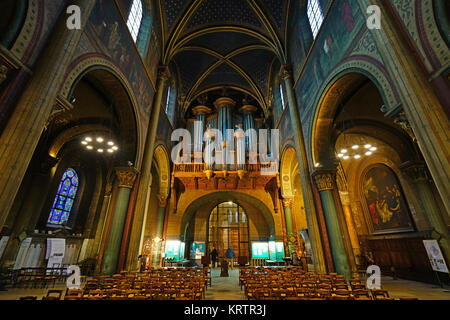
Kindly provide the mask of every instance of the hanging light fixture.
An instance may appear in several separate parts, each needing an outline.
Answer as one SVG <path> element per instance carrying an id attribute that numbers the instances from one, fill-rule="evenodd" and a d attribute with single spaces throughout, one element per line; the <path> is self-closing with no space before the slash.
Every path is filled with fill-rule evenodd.
<path id="1" fill-rule="evenodd" d="M 88 151 L 94 151 L 100 154 L 112 154 L 116 153 L 119 149 L 119 147 L 112 137 L 112 117 L 109 123 L 109 128 L 108 132 L 99 132 L 90 134 L 84 137 L 81 143 Z M 113 115 L 112 108 L 113 103 L 109 104 L 110 114 Z"/>
<path id="2" fill-rule="evenodd" d="M 348 138 L 346 134 L 345 121 L 343 121 L 343 130 L 342 128 L 343 140 L 342 147 L 338 150 L 336 152 L 337 157 L 342 160 L 358 160 L 364 157 L 371 156 L 377 149 L 377 147 L 370 143 L 368 141 L 365 137 L 359 136 L 359 141 L 348 141 Z M 345 112 L 345 107 L 342 103 L 342 99 L 338 102 L 341 106 L 343 115 Z"/>

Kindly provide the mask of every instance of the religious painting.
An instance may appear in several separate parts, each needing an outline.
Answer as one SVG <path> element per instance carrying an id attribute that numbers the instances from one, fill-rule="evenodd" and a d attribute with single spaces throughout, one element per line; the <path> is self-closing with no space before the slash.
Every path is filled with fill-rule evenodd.
<path id="1" fill-rule="evenodd" d="M 386 166 L 380 164 L 369 169 L 364 176 L 363 185 L 363 196 L 365 200 L 370 223 L 373 234 L 391 233 L 411 231 L 414 231 L 414 226 L 407 207 L 404 195 L 398 180 L 394 172 Z"/>

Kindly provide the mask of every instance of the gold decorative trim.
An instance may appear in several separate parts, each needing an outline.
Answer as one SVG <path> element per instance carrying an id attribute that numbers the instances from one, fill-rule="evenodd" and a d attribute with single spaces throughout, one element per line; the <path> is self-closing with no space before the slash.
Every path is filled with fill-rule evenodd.
<path id="1" fill-rule="evenodd" d="M 118 187 L 121 188 L 127 188 L 132 189 L 137 176 L 139 172 L 136 168 L 132 167 L 116 167 L 115 170 L 116 176 L 118 180 Z"/>

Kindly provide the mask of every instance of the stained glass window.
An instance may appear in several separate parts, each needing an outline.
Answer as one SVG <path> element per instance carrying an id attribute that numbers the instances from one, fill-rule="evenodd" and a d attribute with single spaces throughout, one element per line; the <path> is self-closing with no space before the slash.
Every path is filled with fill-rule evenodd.
<path id="1" fill-rule="evenodd" d="M 133 0 L 133 3 L 128 17 L 127 24 L 133 39 L 136 43 L 139 32 L 140 29 L 143 16 L 143 8 L 141 0 Z"/>
<path id="2" fill-rule="evenodd" d="M 61 225 L 68 221 L 74 202 L 78 189 L 79 181 L 78 176 L 75 170 L 69 167 L 64 173 L 60 182 L 56 196 L 48 219 L 48 223 L 52 225 Z"/>
<path id="3" fill-rule="evenodd" d="M 280 86 L 279 88 L 281 100 L 282 106 L 282 110 L 286 109 L 285 108 L 285 103 L 284 96 L 283 87 L 281 83 L 280 82 Z"/>
<path id="4" fill-rule="evenodd" d="M 315 39 L 318 33 L 324 19 L 322 10 L 320 6 L 319 0 L 308 0 L 307 10 L 307 14 L 309 19 L 310 24 L 314 39 Z"/>

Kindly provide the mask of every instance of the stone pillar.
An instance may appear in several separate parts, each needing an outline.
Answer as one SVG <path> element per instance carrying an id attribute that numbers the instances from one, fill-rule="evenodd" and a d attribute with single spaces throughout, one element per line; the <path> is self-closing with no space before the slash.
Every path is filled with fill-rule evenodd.
<path id="1" fill-rule="evenodd" d="M 299 171 L 302 187 L 303 196 L 308 227 L 308 231 L 311 241 L 313 260 L 316 272 L 326 272 L 326 269 L 319 227 L 316 212 L 311 184 L 309 167 L 307 157 L 305 144 L 300 117 L 293 87 L 293 81 L 291 73 L 287 66 L 283 66 L 281 72 L 282 79 L 284 80 L 289 104 L 289 110 L 296 147 L 296 152 L 298 161 Z"/>
<path id="2" fill-rule="evenodd" d="M 428 175 L 427 169 L 425 164 L 420 162 L 406 162 L 399 167 L 405 175 L 411 180 L 416 187 L 419 197 L 421 203 L 432 228 L 438 232 L 442 238 L 440 239 L 439 243 L 447 262 L 450 262 L 450 234 L 447 226 L 437 203 L 430 184 L 430 178 Z"/>
<path id="3" fill-rule="evenodd" d="M 66 71 L 73 58 L 73 54 L 78 44 L 87 21 L 94 6 L 96 0 L 74 0 L 71 4 L 78 5 L 81 9 L 82 26 L 81 30 L 68 30 L 66 23 L 67 17 L 63 12 L 53 30 L 49 40 L 41 54 L 32 76 L 18 102 L 0 138 L 0 195 L 0 230 L 3 225 L 11 208 L 21 183 L 39 140 L 45 124 L 54 105 L 57 94 Z"/>
<path id="4" fill-rule="evenodd" d="M 353 252 L 356 257 L 360 254 L 360 247 L 358 237 L 353 218 L 353 215 L 350 203 L 350 199 L 348 191 L 339 191 L 342 207 L 347 227 L 348 231 Z M 359 261 L 356 263 L 359 264 Z"/>
<path id="5" fill-rule="evenodd" d="M 378 0 L 357 0 L 364 13 L 370 5 L 377 5 L 381 10 L 382 29 L 371 30 L 375 43 L 383 58 L 387 68 L 390 72 L 393 85 L 398 89 L 405 113 L 413 131 L 425 161 L 448 213 L 450 212 L 450 182 L 450 139 L 450 123 L 444 109 L 435 93 L 427 75 L 421 70 L 413 53 L 408 46 L 404 37 L 399 29 L 397 22 L 390 12 L 386 1 Z"/>
<path id="6" fill-rule="evenodd" d="M 115 169 L 118 182 L 118 194 L 115 209 L 113 214 L 111 226 L 102 265 L 102 274 L 106 275 L 110 275 L 116 272 L 123 232 L 124 232 L 124 225 L 129 202 L 132 189 L 138 172 L 134 167 L 119 167 Z"/>
<path id="7" fill-rule="evenodd" d="M 348 280 L 351 278 L 351 270 L 345 246 L 343 233 L 339 222 L 338 211 L 334 197 L 333 190 L 335 190 L 335 174 L 334 170 L 316 170 L 313 174 L 319 193 L 325 217 L 328 234 L 330 242 L 335 269 L 339 274 L 345 275 Z"/>
<path id="8" fill-rule="evenodd" d="M 147 134 L 142 162 L 140 179 L 133 221 L 131 229 L 126 265 L 126 270 L 134 270 L 137 268 L 140 244 L 144 218 L 147 211 L 151 184 L 151 171 L 154 149 L 154 145 L 158 124 L 163 94 L 165 89 L 166 83 L 170 75 L 168 67 L 161 67 L 158 73 L 156 92 L 153 103 L 149 120 L 149 124 L 147 130 Z"/>
<path id="9" fill-rule="evenodd" d="M 211 109 L 202 105 L 200 105 L 192 109 L 192 111 L 196 117 L 196 121 L 194 125 L 194 162 L 198 163 L 202 163 L 203 155 L 203 139 L 206 122 L 206 115 L 211 114 Z"/>
<path id="10" fill-rule="evenodd" d="M 229 159 L 227 142 L 234 138 L 231 135 L 230 138 L 227 134 L 227 129 L 233 129 L 232 116 L 232 109 L 237 103 L 232 99 L 227 97 L 223 97 L 218 99 L 213 103 L 216 108 L 218 113 L 218 129 L 222 136 L 222 142 L 221 146 L 223 170 L 227 171 Z"/>
<path id="11" fill-rule="evenodd" d="M 240 110 L 244 116 L 244 130 L 246 133 L 246 148 L 249 153 L 249 163 L 257 163 L 257 156 L 258 152 L 257 139 L 255 124 L 254 117 L 253 113 L 257 111 L 256 107 L 252 105 L 244 105 Z"/>
<path id="12" fill-rule="evenodd" d="M 287 197 L 283 199 L 283 206 L 284 210 L 285 220 L 287 239 L 288 243 L 287 243 L 289 251 L 288 253 L 289 255 L 296 251 L 297 244 L 297 240 L 295 227 L 293 221 L 293 215 L 292 211 L 294 198 L 287 198 Z"/>
<path id="13" fill-rule="evenodd" d="M 160 266 L 161 257 L 162 251 L 161 253 L 163 239 L 164 227 L 165 217 L 167 202 L 167 198 L 164 196 L 158 195 L 158 209 L 156 225 L 155 233 L 155 237 L 153 238 L 152 257 L 152 266 L 156 267 Z"/>

